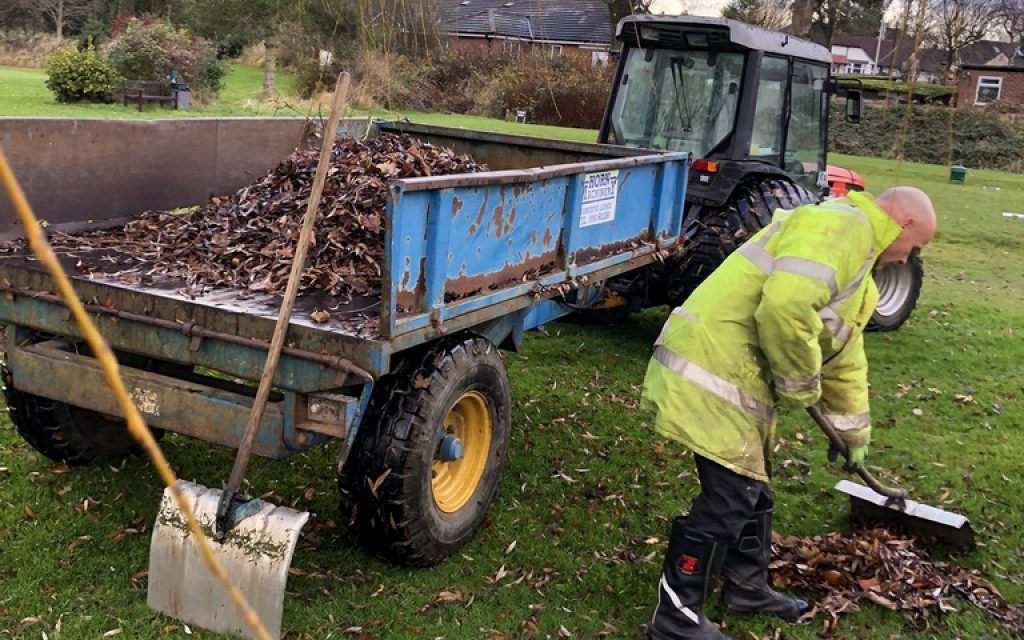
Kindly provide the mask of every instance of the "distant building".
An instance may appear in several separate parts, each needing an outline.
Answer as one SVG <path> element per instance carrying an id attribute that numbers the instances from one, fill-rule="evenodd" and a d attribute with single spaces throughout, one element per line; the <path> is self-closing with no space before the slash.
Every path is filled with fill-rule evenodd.
<path id="1" fill-rule="evenodd" d="M 910 72 L 913 38 L 907 35 L 900 39 L 898 29 L 888 28 L 881 40 L 875 35 L 854 35 L 839 33 L 834 34 L 831 50 L 833 54 L 833 72 L 864 75 L 888 75 L 892 72 L 893 78 L 906 79 Z M 922 48 L 917 55 L 917 73 L 914 80 L 918 82 L 940 82 L 943 71 L 942 51 L 932 48 Z M 837 64 L 836 56 L 846 61 Z"/>
<path id="2" fill-rule="evenodd" d="M 473 50 L 514 55 L 525 51 L 536 50 L 544 51 L 550 56 L 570 55 L 596 63 L 607 61 L 613 36 L 609 6 L 602 0 L 439 0 L 438 4 L 441 33 L 447 38 L 449 48 L 459 50 Z"/>
<path id="3" fill-rule="evenodd" d="M 983 64 L 964 64 L 959 68 L 957 87 L 957 106 L 962 107 L 983 107 L 996 102 L 1016 106 L 1024 111 L 1024 56 L 1014 56 L 1015 60 L 1020 62 L 1020 66 L 1002 66 Z"/>

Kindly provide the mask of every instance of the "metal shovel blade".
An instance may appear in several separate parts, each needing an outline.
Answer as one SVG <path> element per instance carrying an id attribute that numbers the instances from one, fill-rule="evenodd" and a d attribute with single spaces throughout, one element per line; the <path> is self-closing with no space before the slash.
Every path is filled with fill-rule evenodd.
<path id="1" fill-rule="evenodd" d="M 946 511 L 907 499 L 900 501 L 895 501 L 882 495 L 863 485 L 846 480 L 840 480 L 834 489 L 850 497 L 851 505 L 851 512 L 853 516 L 866 522 L 892 524 L 912 534 L 933 538 L 957 547 L 969 550 L 975 547 L 974 533 L 966 516 Z"/>
<path id="2" fill-rule="evenodd" d="M 193 506 L 196 517 L 229 577 L 245 596 L 273 638 L 280 637 L 284 593 L 289 566 L 302 528 L 310 514 L 256 500 L 246 504 L 249 515 L 236 524 L 221 543 L 212 538 L 220 491 L 180 480 L 178 485 Z M 148 607 L 172 617 L 212 631 L 229 633 L 248 638 L 257 637 L 243 620 L 221 584 L 204 564 L 200 551 L 170 490 L 165 489 L 154 526 L 149 557 Z"/>

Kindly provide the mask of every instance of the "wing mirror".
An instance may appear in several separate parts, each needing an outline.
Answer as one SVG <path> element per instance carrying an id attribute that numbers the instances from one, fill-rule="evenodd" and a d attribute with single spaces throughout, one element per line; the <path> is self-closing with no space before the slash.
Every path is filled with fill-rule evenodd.
<path id="1" fill-rule="evenodd" d="M 846 93 L 846 121 L 855 124 L 860 124 L 862 117 L 862 91 L 858 89 L 849 89 Z"/>

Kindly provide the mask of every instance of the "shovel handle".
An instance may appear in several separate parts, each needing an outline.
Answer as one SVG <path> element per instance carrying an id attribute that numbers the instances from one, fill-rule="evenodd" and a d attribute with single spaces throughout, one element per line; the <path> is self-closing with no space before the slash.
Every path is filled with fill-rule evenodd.
<path id="1" fill-rule="evenodd" d="M 829 420 L 821 412 L 816 406 L 806 408 L 808 413 L 826 435 L 830 442 L 830 447 L 840 452 L 849 461 L 849 450 L 846 444 Z M 893 500 L 904 500 L 909 496 L 904 489 L 887 487 L 882 484 L 862 466 L 858 465 L 854 468 L 857 474 L 869 488 L 881 495 Z"/>
<path id="2" fill-rule="evenodd" d="M 219 501 L 216 518 L 216 526 L 219 537 L 223 538 L 229 529 L 235 497 L 243 479 L 272 385 L 273 378 L 280 358 L 307 255 L 328 170 L 341 113 L 346 99 L 350 81 L 349 73 L 343 71 L 338 77 L 328 122 L 324 130 L 317 169 L 296 247 L 286 288 L 258 388 L 227 484 Z"/>

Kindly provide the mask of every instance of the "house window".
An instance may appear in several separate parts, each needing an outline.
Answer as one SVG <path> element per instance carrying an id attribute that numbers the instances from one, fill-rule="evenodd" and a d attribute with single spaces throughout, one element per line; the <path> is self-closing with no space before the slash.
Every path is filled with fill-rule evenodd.
<path id="1" fill-rule="evenodd" d="M 554 57 L 562 55 L 563 50 L 562 45 L 556 44 L 551 46 L 550 50 L 549 57 L 554 58 Z"/>
<path id="2" fill-rule="evenodd" d="M 986 104 L 998 100 L 1001 92 L 1002 81 L 1002 77 L 989 77 L 981 76 L 978 80 L 975 104 Z"/>
<path id="3" fill-rule="evenodd" d="M 861 63 L 856 63 L 852 65 L 852 72 L 855 74 L 861 74 L 863 71 L 863 64 Z"/>

